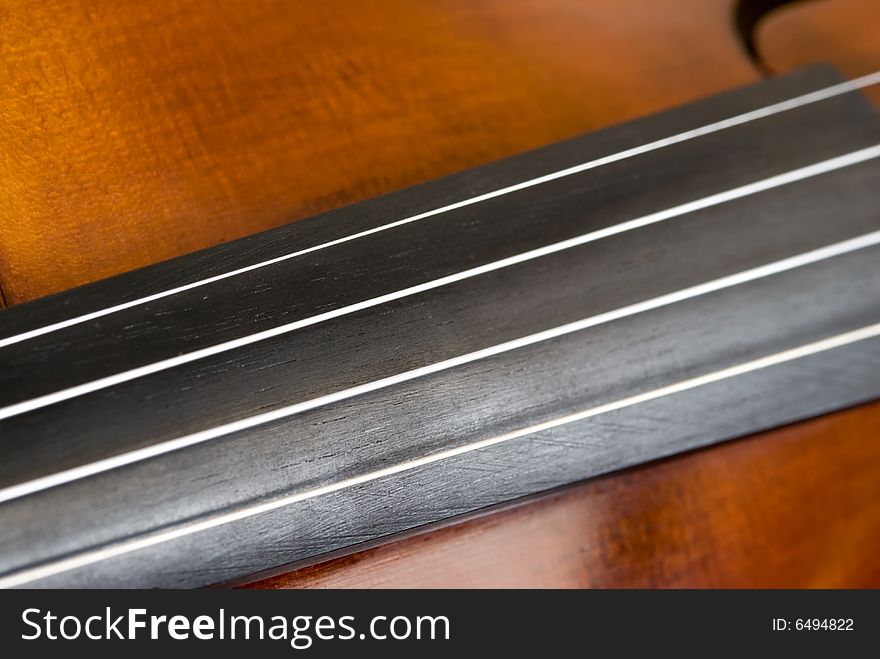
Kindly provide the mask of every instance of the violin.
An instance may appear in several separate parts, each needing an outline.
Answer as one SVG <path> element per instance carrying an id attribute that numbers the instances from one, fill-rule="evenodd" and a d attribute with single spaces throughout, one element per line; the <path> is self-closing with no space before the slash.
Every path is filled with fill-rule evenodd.
<path id="1" fill-rule="evenodd" d="M 0 587 L 877 587 L 880 583 L 880 351 L 880 45 L 875 36 L 880 7 L 870 0 L 543 0 L 427 3 L 174 0 L 162 3 L 6 1 L 2 10 L 0 148 Z"/>

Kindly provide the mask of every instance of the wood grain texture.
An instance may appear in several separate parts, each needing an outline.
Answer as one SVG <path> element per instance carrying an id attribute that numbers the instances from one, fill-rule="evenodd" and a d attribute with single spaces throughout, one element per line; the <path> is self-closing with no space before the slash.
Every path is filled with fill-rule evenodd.
<path id="1" fill-rule="evenodd" d="M 0 5 L 0 98 L 0 286 L 13 304 L 208 246 L 682 102 L 755 80 L 755 72 L 738 48 L 726 19 L 731 0 L 677 0 L 675 12 L 643 0 L 571 0 L 396 2 L 254 0 L 145 2 L 4 0 Z"/>
<path id="2" fill-rule="evenodd" d="M 673 586 L 684 587 L 880 587 L 880 491 L 880 405 L 876 404 L 820 419 L 595 481 L 515 509 L 259 582 L 254 587 L 474 587 Z M 874 0 L 826 0 L 778 9 L 759 25 L 757 40 L 762 58 L 775 72 L 829 59 L 851 77 L 880 68 L 880 41 L 877 37 L 880 7 Z M 867 90 L 875 104 L 880 104 L 880 91 Z"/>
<path id="3" fill-rule="evenodd" d="M 540 499 L 529 504 L 252 584 L 256 588 L 347 587 L 800 587 L 880 587 L 880 402 L 597 480 Z"/>
<path id="4" fill-rule="evenodd" d="M 675 3 L 629 0 L 403 3 L 198 2 L 133 3 L 2 0 L 0 12 L 0 285 L 12 303 L 24 301 L 495 158 L 755 79 L 755 72 L 740 52 L 727 20 L 731 1 L 683 0 Z M 828 433 L 822 420 L 592 483 L 499 517 L 456 527 L 261 585 L 614 585 L 877 585 L 877 464 L 877 413 L 874 407 L 832 418 L 836 431 Z M 864 73 L 852 57 L 872 65 L 877 39 L 867 39 L 878 20 L 871 13 L 832 22 L 846 31 L 832 35 L 814 25 L 808 37 L 790 33 L 781 54 L 768 39 L 782 12 L 768 18 L 760 49 L 775 69 L 831 57 L 845 72 Z M 854 6 L 854 0 L 805 4 L 801 17 L 816 8 Z"/>
<path id="5" fill-rule="evenodd" d="M 161 290 L 198 279 L 212 262 L 227 268 L 315 244 L 325 248 L 3 347 L 0 403 L 23 402 L 120 373 L 289 323 L 288 332 L 129 379 L 24 412 L 0 406 L 0 528 L 15 530 L 0 534 L 0 585 L 201 586 L 248 577 L 592 477 L 880 397 L 880 372 L 870 366 L 880 353 L 879 337 L 670 393 L 662 388 L 880 322 L 880 245 L 876 244 L 719 290 L 671 302 L 663 296 L 855 238 L 880 235 L 880 200 L 872 192 L 880 170 L 877 158 L 696 210 L 596 240 L 596 231 L 852 152 L 880 141 L 880 115 L 857 94 L 841 95 L 619 161 L 331 246 L 323 241 L 443 204 L 469 190 L 491 190 L 716 120 L 833 84 L 841 78 L 826 67 L 755 85 L 386 196 L 5 311 L 0 337 L 51 317 L 71 318 L 133 291 Z M 552 244 L 568 248 L 389 301 L 381 296 Z M 476 449 L 481 441 L 605 404 L 613 410 Z M 417 467 L 411 463 L 459 447 L 467 451 Z M 75 474 L 59 485 L 59 473 L 88 466 L 91 475 Z M 94 558 L 96 547 L 112 550 L 110 557 Z M 331 310 L 338 316 L 300 325 Z M 578 332 L 565 324 L 590 319 Z M 552 339 L 540 332 L 564 329 Z"/>

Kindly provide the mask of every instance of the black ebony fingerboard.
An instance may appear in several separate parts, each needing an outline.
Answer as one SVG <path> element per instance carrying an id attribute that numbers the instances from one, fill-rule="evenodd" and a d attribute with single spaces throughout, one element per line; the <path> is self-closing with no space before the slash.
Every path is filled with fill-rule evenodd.
<path id="1" fill-rule="evenodd" d="M 189 587 L 232 581 L 297 564 L 602 474 L 880 397 L 880 123 L 877 114 L 857 91 L 833 95 L 641 151 L 638 147 L 836 85 L 842 79 L 830 69 L 813 69 L 548 147 L 25 305 L 0 312 L 0 586 Z"/>

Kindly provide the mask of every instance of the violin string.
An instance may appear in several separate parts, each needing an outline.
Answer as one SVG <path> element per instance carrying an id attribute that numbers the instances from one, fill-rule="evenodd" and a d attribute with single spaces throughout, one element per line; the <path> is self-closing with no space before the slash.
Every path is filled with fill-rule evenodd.
<path id="1" fill-rule="evenodd" d="M 0 587 L 20 585 L 73 569 L 255 515 L 327 493 L 340 490 L 499 443 L 631 405 L 744 373 L 880 335 L 880 324 L 868 327 L 697 378 L 596 408 L 580 412 L 511 433 L 438 453 L 399 465 L 270 502 L 215 516 L 197 523 L 150 534 L 2 577 Z M 343 238 L 171 289 L 0 340 L 0 348 L 94 319 L 292 258 L 503 195 L 704 135 L 876 84 L 880 81 L 880 71 L 874 73 L 663 139 L 488 193 Z M 868 243 L 854 249 L 878 243 L 871 233 L 852 240 L 868 239 Z"/>
<path id="2" fill-rule="evenodd" d="M 880 336 L 880 322 L 854 330 L 675 383 L 482 440 L 434 453 L 412 460 L 308 490 L 290 494 L 274 500 L 245 506 L 195 521 L 187 522 L 78 553 L 0 576 L 0 588 L 9 588 L 21 586 L 128 554 L 273 511 L 301 502 L 369 483 L 381 479 L 427 466 L 459 456 L 584 420 L 761 370 L 850 345 Z"/>
<path id="3" fill-rule="evenodd" d="M 161 360 L 36 397 L 0 408 L 0 420 L 6 419 L 213 356 L 250 345 L 397 300 L 412 296 L 495 271 L 616 235 L 662 222 L 704 209 L 868 161 L 880 157 L 880 144 L 878 144 L 735 188 L 558 242 L 426 282 L 262 331 Z"/>
<path id="4" fill-rule="evenodd" d="M 541 343 L 570 334 L 744 284 L 857 251 L 880 245 L 880 230 L 810 251 L 639 302 L 441 361 L 325 395 L 158 443 L 78 466 L 0 489 L 0 503 L 34 494 L 38 492 L 137 463 L 306 412 L 499 355 Z"/>
<path id="5" fill-rule="evenodd" d="M 757 120 L 872 86 L 880 83 L 880 70 L 863 76 L 827 87 L 692 129 L 515 184 L 353 234 L 179 286 L 33 329 L 0 339 L 1 348 L 136 307 L 177 294 L 312 253 L 472 205 L 653 151 Z"/>

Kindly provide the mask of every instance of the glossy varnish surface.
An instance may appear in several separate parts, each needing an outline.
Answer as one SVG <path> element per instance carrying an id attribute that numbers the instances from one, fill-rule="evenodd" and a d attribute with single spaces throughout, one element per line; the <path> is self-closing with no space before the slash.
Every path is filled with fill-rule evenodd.
<path id="1" fill-rule="evenodd" d="M 299 562 L 644 462 L 880 397 L 880 372 L 870 366 L 880 351 L 880 202 L 872 193 L 880 168 L 880 116 L 858 93 L 847 93 L 757 118 L 751 111 L 841 82 L 832 70 L 817 68 L 725 94 L 179 259 L 7 310 L 0 340 L 53 319 L 87 314 L 108 301 L 168 288 L 313 244 L 318 250 L 2 346 L 9 368 L 1 374 L 0 523 L 0 578 L 1 585 L 204 586 Z M 754 119 L 559 178 L 438 214 L 411 216 L 424 208 L 437 209 L 467 191 L 493 190 L 645 143 L 743 113 Z M 856 330 L 863 338 L 704 382 L 700 377 L 850 334 Z M 588 409 L 600 413 L 491 440 Z M 288 332 L 251 341 L 260 330 L 287 324 Z M 443 276 L 492 266 L 438 286 Z M 398 298 L 381 297 L 417 284 L 420 289 Z M 181 361 L 232 340 L 223 351 Z M 386 220 L 410 215 L 413 221 L 389 227 Z M 342 243 L 324 242 L 335 236 L 361 236 Z M 96 390 L 76 390 L 114 377 Z M 504 258 L 533 255 L 511 265 Z"/>
<path id="2" fill-rule="evenodd" d="M 752 80 L 758 75 L 739 48 L 729 20 L 731 2 L 699 0 L 677 3 L 677 11 L 639 0 L 463 4 L 321 3 L 207 3 L 179 1 L 152 6 L 83 0 L 69 4 L 10 1 L 1 4 L 0 147 L 0 285 L 9 303 L 19 302 L 314 213 Z M 498 518 L 498 533 L 469 525 L 358 555 L 356 568 L 342 561 L 263 585 L 420 584 L 410 566 L 433 576 L 432 585 L 598 585 L 615 583 L 701 585 L 876 585 L 877 490 L 857 485 L 876 481 L 877 412 L 853 411 L 828 435 L 827 419 L 591 483 L 534 506 L 521 507 Z M 876 67 L 875 4 L 870 0 L 822 0 L 770 15 L 760 49 L 773 71 L 829 58 L 851 76 Z M 595 493 L 602 498 L 608 532 L 593 531 Z M 604 551 L 634 574 L 602 575 Z M 724 540 L 724 553 L 700 548 L 706 528 Z M 616 511 L 630 521 L 626 542 L 613 542 Z M 672 521 L 677 542 L 659 542 L 656 520 Z M 645 479 L 651 495 L 631 509 L 636 479 Z M 804 486 L 814 481 L 837 498 Z M 426 548 L 428 561 L 413 556 L 416 547 Z M 652 476 L 654 469 L 667 480 L 661 489 Z M 720 503 L 695 509 L 700 499 Z M 614 488 L 619 477 L 631 487 Z"/>
<path id="3" fill-rule="evenodd" d="M 878 407 L 874 405 L 680 458 L 580 486 L 557 496 L 495 516 L 260 582 L 255 587 L 468 586 L 478 583 L 488 586 L 565 587 L 579 586 L 788 587 L 880 587 L 879 530 L 880 494 L 877 489 L 880 442 Z M 822 0 L 782 7 L 764 19 L 756 35 L 761 56 L 769 69 L 778 72 L 823 60 L 831 61 L 851 77 L 876 69 L 880 58 L 876 31 L 878 6 L 873 0 Z M 643 482 L 649 482 L 624 542 L 614 543 L 613 563 L 596 559 L 616 536 L 619 519 L 627 514 L 630 488 L 639 491 Z M 675 519 L 676 541 L 655 547 L 653 530 L 668 524 Z M 707 528 L 724 540 L 724 552 L 701 546 Z M 654 497 L 655 479 L 667 478 L 665 499 Z M 690 511 L 702 501 L 713 501 L 691 517 L 681 517 L 678 511 Z M 594 510 L 594 500 L 602 499 L 602 524 Z M 877 104 L 880 93 L 875 89 L 865 92 Z"/>
<path id="4" fill-rule="evenodd" d="M 676 11 L 652 11 L 644 0 L 442 2 L 234 0 L 119 3 L 108 0 L 49 1 L 7 0 L 0 5 L 0 98 L 0 287 L 11 305 L 301 218 L 753 81 L 757 78 L 723 19 L 732 0 L 678 0 Z"/>

